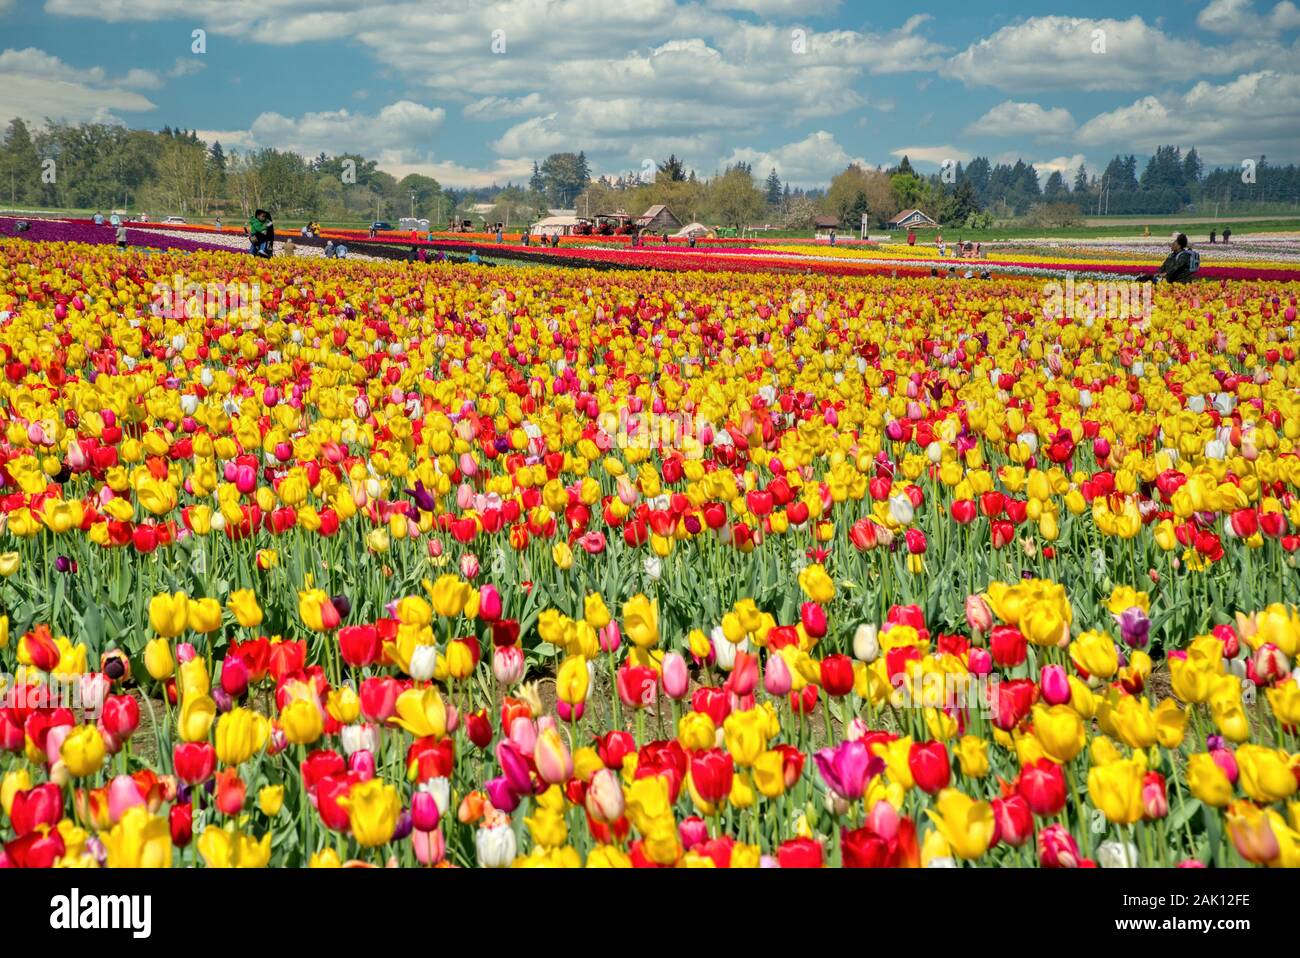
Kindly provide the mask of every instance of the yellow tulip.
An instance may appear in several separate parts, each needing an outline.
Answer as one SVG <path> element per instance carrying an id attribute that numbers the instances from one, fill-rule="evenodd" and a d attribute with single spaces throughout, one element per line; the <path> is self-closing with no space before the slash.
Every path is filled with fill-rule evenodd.
<path id="1" fill-rule="evenodd" d="M 194 694 L 183 698 L 178 720 L 178 734 L 184 742 L 198 742 L 206 740 L 216 715 L 216 703 L 208 694 Z"/>
<path id="2" fill-rule="evenodd" d="M 263 613 L 258 603 L 254 592 L 250 589 L 243 589 L 231 593 L 228 602 L 228 606 L 241 626 L 247 628 L 257 628 L 263 622 Z"/>
<path id="3" fill-rule="evenodd" d="M 227 830 L 211 824 L 203 831 L 197 842 L 197 849 L 209 868 L 266 868 L 270 860 L 272 835 L 268 832 L 259 840 L 237 829 Z"/>
<path id="4" fill-rule="evenodd" d="M 258 808 L 269 817 L 274 817 L 278 815 L 283 805 L 285 790 L 284 785 L 266 785 L 259 790 L 258 797 Z"/>
<path id="5" fill-rule="evenodd" d="M 927 815 L 950 848 L 958 857 L 969 860 L 977 859 L 986 852 L 992 840 L 996 826 L 993 810 L 988 802 L 975 800 L 955 788 L 946 788 L 940 792 L 935 803 L 936 811 L 927 810 Z"/>
<path id="6" fill-rule="evenodd" d="M 188 598 L 182 591 L 169 595 L 164 593 L 156 595 L 149 602 L 149 619 L 151 628 L 162 638 L 175 638 L 185 631 L 188 621 Z"/>
<path id="7" fill-rule="evenodd" d="M 393 837 L 402 807 L 401 800 L 396 789 L 379 778 L 373 778 L 353 786 L 346 795 L 338 800 L 339 806 L 348 813 L 352 835 L 362 847 L 373 847 L 385 844 Z"/>
<path id="8" fill-rule="evenodd" d="M 162 638 L 155 638 L 146 644 L 144 655 L 145 667 L 150 676 L 156 681 L 162 682 L 171 677 L 175 667 L 169 640 Z"/>
<path id="9" fill-rule="evenodd" d="M 1109 821 L 1119 824 L 1132 824 L 1140 820 L 1144 813 L 1142 798 L 1142 784 L 1146 771 L 1146 764 L 1133 759 L 1121 759 L 1090 768 L 1087 781 L 1089 798 L 1094 806 L 1103 812 Z"/>
<path id="10" fill-rule="evenodd" d="M 1227 775 L 1209 753 L 1196 753 L 1189 757 L 1187 767 L 1187 783 L 1192 795 L 1207 805 L 1218 807 L 1225 807 L 1233 799 L 1233 786 Z"/>
<path id="11" fill-rule="evenodd" d="M 72 777 L 81 778 L 92 774 L 100 769 L 108 752 L 102 735 L 95 725 L 80 725 L 67 735 L 59 749 L 61 759 Z"/>
<path id="12" fill-rule="evenodd" d="M 446 708 L 436 687 L 429 686 L 423 689 L 409 689 L 401 694 L 396 701 L 396 715 L 391 721 L 418 738 L 433 736 L 439 738 L 444 737 L 446 730 Z"/>
<path id="13" fill-rule="evenodd" d="M 1086 742 L 1086 735 L 1083 723 L 1079 715 L 1067 705 L 1057 705 L 1050 708 L 1037 704 L 1033 709 L 1033 731 L 1046 756 L 1058 764 L 1067 764 L 1082 751 Z"/>
<path id="14" fill-rule="evenodd" d="M 658 625 L 658 612 L 657 605 L 643 594 L 638 594 L 623 604 L 623 632 L 638 648 L 647 649 L 656 646 L 660 640 Z"/>
<path id="15" fill-rule="evenodd" d="M 172 845 L 169 826 L 165 818 L 151 815 L 143 805 L 135 805 L 127 810 L 107 834 L 100 832 L 100 839 L 107 853 L 106 864 L 108 868 L 169 868 L 172 864 Z"/>
<path id="16" fill-rule="evenodd" d="M 319 706 L 315 701 L 300 698 L 290 702 L 281 710 L 279 720 L 286 739 L 289 743 L 297 745 L 309 745 L 317 741 L 323 733 L 324 725 Z"/>

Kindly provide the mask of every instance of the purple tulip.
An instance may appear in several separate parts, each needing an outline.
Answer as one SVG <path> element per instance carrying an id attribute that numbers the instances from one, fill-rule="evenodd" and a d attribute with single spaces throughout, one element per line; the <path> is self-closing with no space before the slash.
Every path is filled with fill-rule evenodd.
<path id="1" fill-rule="evenodd" d="M 1150 620 L 1145 612 L 1139 607 L 1131 607 L 1115 617 L 1120 629 L 1122 638 L 1125 644 L 1132 648 L 1139 649 L 1145 648 L 1149 642 Z"/>

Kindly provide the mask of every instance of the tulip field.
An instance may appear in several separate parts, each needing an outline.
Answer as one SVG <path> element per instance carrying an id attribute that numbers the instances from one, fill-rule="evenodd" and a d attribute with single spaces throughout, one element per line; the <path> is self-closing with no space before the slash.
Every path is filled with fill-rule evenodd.
<path id="1" fill-rule="evenodd" d="M 254 257 L 136 228 L 125 251 L 71 222 L 0 242 L 0 861 L 6 867 L 1300 867 L 1300 405 L 1299 264 L 1280 255 L 1227 257 L 1194 283 L 1149 288 L 1149 310 L 1057 309 L 1043 282 L 1064 254 L 1015 252 L 989 279 L 931 278 L 928 253 L 792 243 L 749 251 L 617 251 L 617 271 L 545 262 L 489 265 Z M 1138 267 L 1094 250 L 1061 267 L 1124 280 Z"/>

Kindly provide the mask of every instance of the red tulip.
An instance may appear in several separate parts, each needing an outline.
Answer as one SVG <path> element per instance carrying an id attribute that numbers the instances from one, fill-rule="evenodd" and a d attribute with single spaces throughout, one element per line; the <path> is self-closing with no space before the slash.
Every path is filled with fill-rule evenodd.
<path id="1" fill-rule="evenodd" d="M 704 802 L 712 805 L 722 801 L 730 794 L 734 772 L 733 756 L 721 749 L 714 748 L 695 752 L 690 757 L 690 776 L 694 791 Z"/>
<path id="2" fill-rule="evenodd" d="M 827 618 L 825 610 L 815 602 L 803 602 L 800 607 L 800 615 L 803 626 L 808 635 L 814 638 L 821 638 L 825 636 L 827 631 Z"/>
<path id="3" fill-rule="evenodd" d="M 212 776 L 216 761 L 216 753 L 212 745 L 206 742 L 179 743 L 174 747 L 173 766 L 179 779 L 189 785 L 197 785 L 207 781 Z"/>
<path id="4" fill-rule="evenodd" d="M 995 664 L 1005 668 L 1012 668 L 1024 662 L 1027 656 L 1027 639 L 1017 626 L 1000 625 L 994 627 L 990 635 L 989 649 Z"/>
<path id="5" fill-rule="evenodd" d="M 796 838 L 787 840 L 779 846 L 777 856 L 779 867 L 784 868 L 823 868 L 823 850 L 821 844 L 810 838 Z"/>
<path id="6" fill-rule="evenodd" d="M 355 668 L 360 668 L 373 664 L 379 660 L 382 649 L 379 633 L 374 625 L 351 625 L 341 628 L 337 633 L 341 658 L 347 664 Z"/>
<path id="7" fill-rule="evenodd" d="M 105 698 L 100 723 L 105 730 L 118 739 L 128 739 L 138 727 L 140 722 L 139 704 L 133 695 L 114 695 Z"/>
<path id="8" fill-rule="evenodd" d="M 827 694 L 833 698 L 843 697 L 853 690 L 854 684 L 853 660 L 849 656 L 842 654 L 832 654 L 824 658 L 819 664 L 821 684 Z"/>
<path id="9" fill-rule="evenodd" d="M 172 844 L 180 849 L 186 847 L 192 842 L 192 829 L 193 807 L 189 802 L 174 804 L 169 811 L 169 828 Z"/>
<path id="10" fill-rule="evenodd" d="M 1048 759 L 1043 758 L 1023 767 L 1016 783 L 1017 792 L 1026 802 L 1033 813 L 1040 817 L 1049 818 L 1056 815 L 1064 806 L 1066 799 L 1066 785 L 1064 772 L 1061 767 Z"/>
<path id="11" fill-rule="evenodd" d="M 63 801 L 62 792 L 58 785 L 46 783 L 14 794 L 10 814 L 10 818 L 16 837 L 22 837 L 34 831 L 41 825 L 46 825 L 52 828 L 63 818 Z"/>
<path id="12" fill-rule="evenodd" d="M 947 749 L 943 742 L 933 741 L 924 743 L 914 742 L 911 746 L 908 758 L 909 769 L 917 786 L 929 794 L 934 795 L 947 786 L 951 780 L 951 770 Z"/>
<path id="13" fill-rule="evenodd" d="M 1004 798 L 994 798 L 991 803 L 994 814 L 999 840 L 1013 847 L 1019 847 L 1025 844 L 1033 834 L 1033 814 L 1026 800 L 1020 794 L 1014 794 Z"/>

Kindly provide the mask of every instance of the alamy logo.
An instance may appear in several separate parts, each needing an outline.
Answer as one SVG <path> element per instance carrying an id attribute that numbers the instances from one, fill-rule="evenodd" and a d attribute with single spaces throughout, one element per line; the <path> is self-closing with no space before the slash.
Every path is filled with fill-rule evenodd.
<path id="1" fill-rule="evenodd" d="M 57 930 L 90 930 L 129 929 L 135 939 L 145 939 L 151 936 L 151 895 L 81 895 L 78 888 L 73 887 L 69 895 L 54 896 L 51 900 L 50 928 Z"/>

